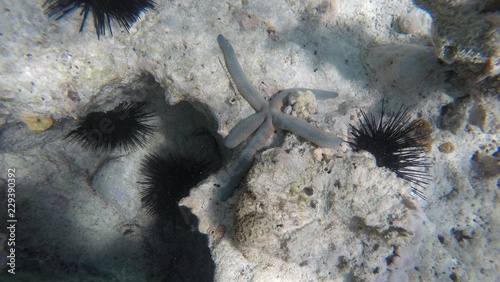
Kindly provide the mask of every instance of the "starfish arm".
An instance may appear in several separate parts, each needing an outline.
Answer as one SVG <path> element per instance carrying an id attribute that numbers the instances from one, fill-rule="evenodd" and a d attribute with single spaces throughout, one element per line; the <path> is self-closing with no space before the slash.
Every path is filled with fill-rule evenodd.
<path id="1" fill-rule="evenodd" d="M 275 127 L 289 131 L 310 141 L 321 147 L 330 148 L 334 148 L 340 145 L 343 141 L 342 139 L 336 136 L 332 133 L 326 132 L 319 129 L 313 126 L 302 119 L 276 111 L 272 111 L 273 123 Z"/>
<path id="2" fill-rule="evenodd" d="M 222 190 L 220 196 L 220 200 L 224 201 L 230 198 L 238 186 L 239 184 L 253 164 L 254 157 L 256 152 L 264 146 L 269 138 L 273 133 L 274 129 L 271 116 L 268 114 L 265 121 L 259 128 L 255 134 L 242 151 L 240 155 L 235 162 L 231 167 L 231 177 L 228 182 Z"/>
<path id="3" fill-rule="evenodd" d="M 296 117 L 282 113 L 281 108 L 283 107 L 285 99 L 289 94 L 299 91 L 305 91 L 310 90 L 320 99 L 335 98 L 338 94 L 334 92 L 321 90 L 302 88 L 293 88 L 284 90 L 274 97 L 271 103 L 270 109 L 274 126 L 291 132 L 304 138 L 312 142 L 321 147 L 332 148 L 336 147 L 342 143 L 342 139 L 331 133 L 323 131 L 306 122 L 306 121 Z"/>
<path id="4" fill-rule="evenodd" d="M 235 126 L 232 129 L 225 139 L 223 144 L 228 148 L 235 148 L 245 140 L 253 133 L 259 128 L 264 121 L 269 111 L 260 111 L 244 119 L 239 123 Z"/>
<path id="5" fill-rule="evenodd" d="M 267 102 L 259 93 L 253 86 L 249 81 L 245 75 L 237 59 L 235 52 L 233 48 L 229 42 L 223 35 L 219 34 L 217 38 L 218 43 L 223 53 L 225 62 L 228 70 L 237 88 L 240 93 L 244 98 L 256 111 L 260 111 Z"/>
<path id="6" fill-rule="evenodd" d="M 277 111 L 281 111 L 281 109 L 284 105 L 285 103 L 285 99 L 289 94 L 294 93 L 301 91 L 301 92 L 310 91 L 313 93 L 318 100 L 323 100 L 330 99 L 334 98 L 338 96 L 338 93 L 336 92 L 324 90 L 315 89 L 301 88 L 291 88 L 282 91 L 275 96 L 270 103 L 270 109 L 273 110 Z"/>
<path id="7" fill-rule="evenodd" d="M 325 90 L 318 89 L 300 88 L 290 88 L 292 89 L 287 89 L 281 92 L 287 91 L 287 93 L 293 93 L 301 91 L 301 92 L 310 91 L 314 94 L 315 98 L 319 100 L 323 100 L 335 98 L 338 96 L 338 93 L 336 92 Z"/>

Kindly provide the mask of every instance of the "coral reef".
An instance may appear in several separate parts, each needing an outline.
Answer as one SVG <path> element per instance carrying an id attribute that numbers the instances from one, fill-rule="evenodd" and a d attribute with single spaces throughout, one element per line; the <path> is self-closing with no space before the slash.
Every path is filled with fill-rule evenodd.
<path id="1" fill-rule="evenodd" d="M 479 83 L 471 83 L 488 69 L 493 52 L 479 54 L 484 63 L 471 63 L 456 56 L 451 66 L 437 58 L 430 43 L 432 17 L 409 0 L 296 1 L 290 0 L 156 1 L 156 10 L 141 15 L 127 33 L 112 19 L 113 37 L 103 36 L 97 41 L 91 21 L 86 22 L 86 32 L 77 32 L 83 17 L 76 11 L 58 21 L 48 18 L 39 6 L 45 1 L 2 1 L 0 84 L 0 171 L 19 167 L 19 214 L 22 218 L 16 255 L 22 268 L 15 278 L 24 281 L 178 280 L 201 281 L 204 277 L 214 281 L 355 281 L 365 277 L 365 281 L 499 281 L 498 190 L 499 178 L 485 173 L 499 156 L 498 78 L 488 78 Z M 192 231 L 174 232 L 169 224 L 153 226 L 140 201 L 140 163 L 144 155 L 173 143 L 172 138 L 192 127 L 196 121 L 204 121 L 224 151 L 222 140 L 236 124 L 256 112 L 234 88 L 214 36 L 222 33 L 233 42 L 249 82 L 267 102 L 282 89 L 299 87 L 336 90 L 338 98 L 314 102 L 306 90 L 288 96 L 281 111 L 347 139 L 350 123 L 356 122 L 358 109 L 376 110 L 381 99 L 389 101 L 388 110 L 395 111 L 401 102 L 409 107 L 411 116 L 430 122 L 435 149 L 427 153 L 433 165 L 429 174 L 433 179 L 426 191 L 427 201 L 409 198 L 409 185 L 385 168 L 376 167 L 373 157 L 366 153 L 355 154 L 344 144 L 334 149 L 317 147 L 294 134 L 279 131 L 265 144 L 274 149 L 257 152 L 255 169 L 270 168 L 261 173 L 250 173 L 234 196 L 223 203 L 216 197 L 232 172 L 223 169 L 203 181 L 179 204 L 188 206 L 199 219 L 198 229 L 205 234 L 187 243 Z M 77 123 L 73 121 L 92 112 L 108 112 L 121 101 L 145 101 L 149 92 L 157 93 L 158 126 L 145 147 L 133 152 L 83 152 L 60 139 Z M 54 125 L 42 134 L 32 134 L 21 120 L 22 116 L 52 117 Z M 462 8 L 489 4 L 477 18 L 496 15 L 496 1 L 464 0 Z M 243 191 L 259 205 L 244 215 L 236 217 Z M 252 222 L 274 235 L 268 237 L 246 234 Z M 459 27 L 466 36 L 478 26 L 458 22 L 447 27 Z M 453 142 L 455 153 L 445 154 L 438 150 L 439 144 Z M 468 38 L 449 37 L 449 43 L 462 48 Z M 180 105 L 186 101 L 205 116 L 199 117 Z M 492 30 L 493 24 L 477 32 L 478 36 Z M 222 154 L 238 156 L 238 149 Z M 389 230 L 387 242 L 379 235 Z M 437 1 L 440 6 L 458 1 Z M 263 246 L 279 246 L 275 249 L 261 250 Z M 395 241 L 397 248 L 386 245 Z M 286 172 L 287 166 L 298 166 Z M 0 222 L 5 224 L 5 212 Z"/>
<path id="2" fill-rule="evenodd" d="M 429 13 L 433 19 L 432 36 L 437 55 L 440 59 L 449 64 L 456 62 L 469 64 L 473 70 L 480 73 L 475 80 L 480 81 L 488 77 L 493 77 L 500 74 L 500 10 L 495 0 L 478 1 L 456 0 L 414 0 L 414 3 Z"/>
<path id="3" fill-rule="evenodd" d="M 303 273 L 316 272 L 319 279 L 335 280 L 349 273 L 360 279 L 372 280 L 379 276 L 398 269 L 397 265 L 403 263 L 389 258 L 404 254 L 412 256 L 401 260 L 411 268 L 415 251 L 422 239 L 425 217 L 415 202 L 408 197 L 408 191 L 403 181 L 396 181 L 400 186 L 389 187 L 387 179 L 395 180 L 395 174 L 375 166 L 374 159 L 365 153 L 353 155 L 323 164 L 312 162 L 308 150 L 296 144 L 292 147 L 270 149 L 258 158 L 247 179 L 246 190 L 238 196 L 234 217 L 234 239 L 237 246 L 247 260 L 263 265 L 268 265 L 278 258 L 290 265 L 295 265 L 302 268 Z M 415 246 L 411 252 L 401 250 L 410 246 Z M 335 251 L 335 257 L 326 254 Z M 409 268 L 400 268 L 403 273 Z M 370 205 L 366 202 L 370 198 Z"/>

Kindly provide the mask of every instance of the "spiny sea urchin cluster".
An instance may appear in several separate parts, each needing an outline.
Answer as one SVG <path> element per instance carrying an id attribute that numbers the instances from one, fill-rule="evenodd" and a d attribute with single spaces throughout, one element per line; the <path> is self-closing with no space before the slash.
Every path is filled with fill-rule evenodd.
<path id="1" fill-rule="evenodd" d="M 178 201 L 189 195 L 189 190 L 222 166 L 223 159 L 216 139 L 208 129 L 203 129 L 199 132 L 186 136 L 174 136 L 174 143 L 167 149 L 154 153 L 150 153 L 145 156 L 141 164 L 141 200 L 147 213 L 159 219 L 172 220 L 176 225 L 181 218 L 189 217 L 189 212 L 178 206 Z M 153 118 L 154 112 L 148 102 L 125 102 L 109 112 L 93 112 L 89 114 L 71 131 L 64 138 L 72 142 L 79 143 L 82 147 L 94 150 L 109 151 L 119 147 L 123 151 L 130 151 L 146 145 L 146 138 L 153 133 L 155 128 L 148 122 Z"/>
<path id="2" fill-rule="evenodd" d="M 80 15 L 84 15 L 82 21 L 80 28 L 80 32 L 82 31 L 88 15 L 92 11 L 94 24 L 98 38 L 106 33 L 106 25 L 112 37 L 111 21 L 114 20 L 118 22 L 120 26 L 124 28 L 128 32 L 135 21 L 140 18 L 140 14 L 150 8 L 154 10 L 155 2 L 151 0 L 46 0 L 43 5 L 44 13 L 50 18 L 54 17 L 58 20 L 75 10 L 81 8 Z"/>
<path id="3" fill-rule="evenodd" d="M 154 111 L 148 108 L 148 102 L 134 102 L 130 103 L 124 102 L 111 111 L 105 112 L 93 112 L 88 114 L 79 124 L 75 129 L 68 133 L 64 139 L 81 144 L 85 148 L 104 151 L 119 148 L 123 151 L 134 150 L 139 147 L 143 147 L 146 143 L 146 138 L 153 133 L 154 127 L 147 122 L 152 119 Z"/>
<path id="4" fill-rule="evenodd" d="M 427 136 L 416 136 L 410 135 L 421 125 L 419 120 L 411 121 L 408 115 L 408 111 L 401 106 L 397 113 L 386 119 L 384 106 L 382 105 L 381 115 L 378 119 L 372 114 L 368 116 L 364 111 L 360 110 L 361 116 L 357 126 L 350 125 L 350 130 L 349 132 L 351 140 L 348 142 L 355 151 L 364 150 L 369 152 L 375 157 L 377 166 L 381 167 L 385 167 L 396 173 L 397 176 L 410 182 L 422 189 L 428 184 L 429 178 L 424 169 L 429 167 L 425 153 L 419 141 Z M 421 189 L 413 187 L 411 191 L 423 199 L 426 199 Z"/>

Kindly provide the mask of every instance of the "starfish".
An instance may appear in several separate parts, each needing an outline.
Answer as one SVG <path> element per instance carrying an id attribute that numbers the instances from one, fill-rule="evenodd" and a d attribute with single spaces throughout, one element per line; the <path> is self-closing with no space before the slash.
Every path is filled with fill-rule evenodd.
<path id="1" fill-rule="evenodd" d="M 275 95 L 270 102 L 266 101 L 259 93 L 257 89 L 248 80 L 240 66 L 233 48 L 227 39 L 222 35 L 218 35 L 217 39 L 224 56 L 225 63 L 231 77 L 239 92 L 256 112 L 252 115 L 244 119 L 236 125 L 233 128 L 224 140 L 224 145 L 229 148 L 235 148 L 248 139 L 248 141 L 238 157 L 230 166 L 232 175 L 220 194 L 220 200 L 224 201 L 231 197 L 238 185 L 251 167 L 256 153 L 263 147 L 274 132 L 275 128 L 286 130 L 304 138 L 319 146 L 327 148 L 332 148 L 336 147 L 342 143 L 342 139 L 329 132 L 323 131 L 306 122 L 305 120 L 283 113 L 281 109 L 285 106 L 287 98 L 290 94 L 299 92 L 311 91 L 317 99 L 323 100 L 337 97 L 338 93 L 324 90 L 301 88 L 293 88 L 284 90 Z"/>

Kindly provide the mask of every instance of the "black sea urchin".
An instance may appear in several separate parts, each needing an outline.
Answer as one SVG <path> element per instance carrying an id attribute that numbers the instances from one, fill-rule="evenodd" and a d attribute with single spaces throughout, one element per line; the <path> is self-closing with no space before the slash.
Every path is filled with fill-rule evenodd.
<path id="1" fill-rule="evenodd" d="M 381 118 L 377 119 L 371 113 L 369 117 L 364 111 L 361 111 L 362 119 L 361 117 L 357 126 L 350 125 L 349 133 L 352 140 L 348 142 L 355 151 L 364 150 L 370 152 L 376 159 L 377 166 L 381 167 L 385 167 L 396 173 L 397 176 L 410 182 L 423 189 L 430 179 L 424 171 L 429 165 L 423 149 L 418 141 L 427 136 L 410 136 L 420 125 L 420 120 L 410 121 L 407 111 L 402 105 L 396 114 L 384 120 L 385 111 L 383 104 L 380 117 Z M 417 188 L 411 188 L 413 192 L 424 200 L 425 197 L 422 191 Z"/>
<path id="2" fill-rule="evenodd" d="M 105 35 L 107 25 L 110 34 L 112 35 L 111 20 L 115 20 L 128 32 L 132 24 L 140 17 L 140 13 L 149 8 L 154 9 L 155 2 L 151 0 L 46 0 L 43 5 L 44 12 L 49 18 L 56 17 L 56 21 L 60 19 L 71 12 L 81 7 L 80 15 L 84 15 L 82 21 L 80 28 L 80 32 L 82 31 L 88 15 L 92 10 L 94 24 L 98 38 L 102 35 Z"/>
<path id="3" fill-rule="evenodd" d="M 79 143 L 85 148 L 90 148 L 96 150 L 111 150 L 119 147 L 123 151 L 133 150 L 139 147 L 143 147 L 146 141 L 146 137 L 152 134 L 154 127 L 146 123 L 153 117 L 154 111 L 149 109 L 147 102 L 134 102 L 130 103 L 122 103 L 110 112 L 93 112 L 89 114 L 80 122 L 76 128 L 66 135 L 64 139 L 67 139 L 73 142 Z"/>
<path id="4" fill-rule="evenodd" d="M 209 176 L 212 172 L 220 167 L 222 161 L 218 158 L 206 158 L 215 151 L 208 154 L 199 151 L 213 148 L 200 148 L 200 149 L 184 153 L 179 150 L 164 150 L 159 153 L 154 153 L 146 155 L 141 165 L 141 173 L 143 176 L 143 181 L 139 182 L 143 187 L 141 193 L 143 205 L 148 213 L 158 218 L 170 219 L 176 221 L 181 218 L 180 209 L 178 202 L 183 198 L 189 195 L 190 189 L 197 185 L 202 180 Z M 215 147 L 214 150 L 219 151 Z"/>

